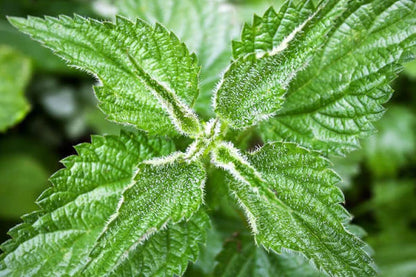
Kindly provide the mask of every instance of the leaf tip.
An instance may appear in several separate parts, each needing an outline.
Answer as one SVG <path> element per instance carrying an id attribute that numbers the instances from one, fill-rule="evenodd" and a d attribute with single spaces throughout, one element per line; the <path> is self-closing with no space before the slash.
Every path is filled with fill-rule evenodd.
<path id="1" fill-rule="evenodd" d="M 23 26 L 24 26 L 27 20 L 26 18 L 11 16 L 6 16 L 6 17 L 10 24 L 19 29 Z"/>

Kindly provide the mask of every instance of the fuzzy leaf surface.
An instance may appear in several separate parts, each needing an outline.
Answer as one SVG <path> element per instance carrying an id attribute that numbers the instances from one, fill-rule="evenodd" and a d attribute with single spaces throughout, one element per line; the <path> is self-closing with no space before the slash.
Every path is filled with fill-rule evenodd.
<path id="1" fill-rule="evenodd" d="M 0 132 L 4 131 L 18 122 L 24 117 L 29 110 L 29 105 L 24 96 L 24 90 L 31 76 L 31 64 L 29 59 L 9 47 L 0 45 Z"/>
<path id="2" fill-rule="evenodd" d="M 199 208 L 203 201 L 203 188 L 206 176 L 204 168 L 199 161 L 189 162 L 182 158 L 181 154 L 176 153 L 172 156 L 148 161 L 140 164 L 132 181 L 122 194 L 117 210 L 105 227 L 90 256 L 91 260 L 86 269 L 85 274 L 95 276 L 111 272 L 128 257 L 128 253 L 132 251 L 148 237 L 163 228 L 169 222 L 175 223 L 185 219 L 189 219 Z"/>
<path id="3" fill-rule="evenodd" d="M 123 133 L 120 137 L 112 136 L 101 137 L 93 135 L 91 144 L 84 143 L 75 147 L 79 155 L 68 157 L 62 161 L 66 168 L 59 171 L 51 177 L 52 187 L 46 190 L 37 201 L 41 209 L 37 212 L 25 216 L 23 223 L 10 230 L 11 239 L 1 246 L 4 252 L 1 263 L 2 273 L 9 276 L 50 276 L 55 273 L 73 275 L 80 271 L 87 261 L 88 255 L 104 226 L 116 209 L 123 190 L 130 183 L 139 162 L 160 155 L 166 155 L 174 150 L 173 145 L 169 142 L 157 139 L 149 140 L 142 135 L 136 135 Z"/>
<path id="4" fill-rule="evenodd" d="M 306 262 L 306 260 L 299 255 L 292 253 L 286 253 L 278 254 L 271 252 L 267 252 L 262 248 L 256 246 L 251 238 L 238 236 L 227 240 L 224 245 L 222 250 L 216 257 L 217 264 L 215 268 L 214 275 L 224 277 L 232 277 L 237 276 L 241 277 L 262 276 L 266 277 L 283 276 L 316 277 L 322 277 L 326 275 L 319 272 Z"/>
<path id="5" fill-rule="evenodd" d="M 198 79 L 199 69 L 195 55 L 191 55 L 184 44 L 179 41 L 176 36 L 157 23 L 154 27 L 140 20 L 133 22 L 121 17 L 117 18 L 116 23 L 102 22 L 77 16 L 73 18 L 62 16 L 58 18 L 48 17 L 44 19 L 33 17 L 27 19 L 17 18 L 9 18 L 10 22 L 21 31 L 30 35 L 34 39 L 40 42 L 64 59 L 72 66 L 85 70 L 98 78 L 103 83 L 95 88 L 95 92 L 100 102 L 99 106 L 110 120 L 124 124 L 129 124 L 154 134 L 174 135 L 179 132 L 191 135 L 196 134 L 199 129 L 198 119 L 189 106 L 193 105 L 198 95 Z"/>
<path id="6" fill-rule="evenodd" d="M 268 48 L 264 46 L 257 51 L 243 53 L 231 65 L 225 74 L 219 88 L 216 92 L 214 103 L 217 113 L 234 128 L 241 129 L 256 124 L 273 116 L 283 105 L 288 88 L 292 81 L 309 63 L 316 51 L 323 43 L 330 27 L 342 10 L 342 5 L 333 1 L 325 1 L 316 9 L 310 0 L 298 6 L 299 12 L 288 11 L 288 16 L 296 18 L 296 24 L 286 23 L 287 34 L 282 30 L 272 47 Z M 280 16 L 271 8 L 266 13 L 265 17 L 271 21 L 262 32 L 262 42 L 268 38 L 272 40 L 271 35 L 275 32 L 280 32 L 275 28 Z M 262 18 L 255 17 L 254 24 L 259 24 Z M 247 29 L 242 36 L 247 36 Z M 291 6 L 292 0 L 287 5 Z M 257 30 L 258 26 L 252 27 Z"/>
<path id="7" fill-rule="evenodd" d="M 416 3 L 412 0 L 374 0 L 362 1 L 354 0 L 352 1 L 330 1 L 328 5 L 333 5 L 333 10 L 338 9 L 342 13 L 336 12 L 327 18 L 333 23 L 326 26 L 326 34 L 322 43 L 302 71 L 298 72 L 288 86 L 283 106 L 271 120 L 261 125 L 262 136 L 267 141 L 283 140 L 296 142 L 304 146 L 327 153 L 344 154 L 358 147 L 358 139 L 371 133 L 374 129 L 372 122 L 380 118 L 383 112 L 382 104 L 391 97 L 392 91 L 389 84 L 401 69 L 401 64 L 413 58 L 416 42 Z M 270 10 L 262 17 L 255 17 L 253 25 L 244 27 L 241 41 L 234 43 L 234 57 L 241 57 L 249 54 L 270 51 L 282 43 L 310 12 L 305 9 L 309 1 L 288 1 L 277 14 Z M 293 42 L 298 44 L 310 39 L 310 36 L 306 35 Z M 290 56 L 286 55 L 282 61 L 283 65 L 290 62 Z M 320 24 L 320 20 L 310 22 L 310 28 L 315 29 L 312 25 Z M 316 9 L 325 3 L 321 2 Z"/>
<path id="8" fill-rule="evenodd" d="M 88 261 L 89 254 L 112 216 L 117 210 L 121 194 L 130 184 L 140 162 L 156 156 L 166 155 L 174 150 L 173 143 L 156 138 L 150 139 L 141 134 L 132 134 L 122 133 L 121 136 L 93 136 L 91 144 L 85 143 L 76 146 L 78 155 L 68 157 L 62 161 L 66 168 L 59 171 L 50 178 L 54 186 L 45 191 L 38 200 L 40 211 L 24 216 L 24 222 L 10 230 L 11 239 L 2 245 L 2 254 L 0 266 L 0 275 L 15 276 L 70 276 L 79 275 Z M 147 267 L 135 268 L 139 263 L 130 264 L 130 269 L 134 271 L 151 272 L 174 272 L 179 274 L 185 269 L 188 259 L 195 259 L 195 250 L 203 240 L 206 217 L 201 210 L 187 222 L 182 222 L 178 225 L 169 224 L 163 232 L 150 237 L 146 242 L 130 252 L 130 256 L 140 256 L 142 260 L 154 259 L 154 253 L 169 249 L 164 254 L 173 258 L 168 261 L 157 261 Z M 177 240 L 179 233 L 183 234 L 183 242 L 169 242 L 171 238 Z M 121 263 L 115 270 L 126 271 L 126 263 Z M 180 244 L 181 248 L 175 248 Z"/>
<path id="9" fill-rule="evenodd" d="M 346 230 L 345 225 L 350 220 L 350 216 L 347 212 L 339 203 L 344 201 L 343 194 L 336 185 L 340 180 L 337 174 L 329 168 L 329 161 L 314 153 L 290 143 L 267 144 L 257 151 L 245 157 L 229 144 L 223 144 L 219 146 L 213 156 L 214 163 L 223 168 L 231 174 L 229 186 L 247 216 L 257 242 L 261 244 L 267 249 L 271 249 L 279 253 L 286 249 L 297 251 L 306 256 L 308 260 L 321 270 L 333 276 L 366 276 L 375 274 L 373 262 L 364 250 L 365 244 L 357 237 Z"/>
<path id="10" fill-rule="evenodd" d="M 176 224 L 169 224 L 167 228 L 155 234 L 142 244 L 138 245 L 134 251 L 129 252 L 128 257 L 111 273 L 107 276 L 155 276 L 159 275 L 170 276 L 181 276 L 185 272 L 189 260 L 195 262 L 199 254 L 200 249 L 199 246 L 206 242 L 207 233 L 206 232 L 209 226 L 209 218 L 206 213 L 201 210 L 192 216 L 190 220 L 181 222 Z"/>
<path id="11" fill-rule="evenodd" d="M 183 41 L 184 41 L 191 51 L 197 53 L 199 64 L 201 65 L 200 86 L 200 95 L 195 104 L 195 110 L 205 118 L 214 116 L 215 115 L 211 109 L 211 99 L 212 93 L 220 78 L 222 73 L 228 65 L 232 55 L 232 51 L 230 45 L 230 41 L 238 35 L 239 30 L 239 26 L 236 22 L 236 13 L 233 6 L 221 0 L 119 0 L 114 3 L 121 14 L 133 19 L 138 17 L 144 19 L 149 22 L 159 22 L 172 31 Z"/>

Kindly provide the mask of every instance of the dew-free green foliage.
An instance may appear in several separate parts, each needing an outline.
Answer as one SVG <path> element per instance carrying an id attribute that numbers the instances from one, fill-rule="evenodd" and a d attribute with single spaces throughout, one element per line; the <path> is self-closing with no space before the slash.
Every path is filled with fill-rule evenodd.
<path id="1" fill-rule="evenodd" d="M 265 17 L 273 21 L 265 23 L 265 28 L 259 34 L 261 40 L 257 50 L 255 41 L 252 51 L 246 49 L 236 56 L 237 60 L 232 64 L 225 74 L 223 82 L 219 87 L 214 102 L 216 112 L 228 121 L 230 125 L 236 128 L 245 128 L 273 116 L 281 107 L 285 100 L 284 96 L 292 80 L 302 69 L 306 67 L 315 49 L 322 44 L 322 40 L 330 29 L 328 28 L 336 18 L 334 14 L 338 13 L 341 6 L 330 9 L 330 5 L 324 5 L 315 12 L 312 2 L 308 1 L 300 10 L 300 15 L 295 17 L 296 21 L 290 25 L 288 32 L 279 33 L 281 37 L 273 41 L 271 36 L 277 31 L 275 25 L 279 26 L 280 22 L 276 23 L 277 15 L 272 8 L 266 12 Z M 241 37 L 245 38 L 251 27 L 246 26 Z M 234 45 L 234 52 L 240 52 L 237 41 Z M 259 18 L 255 16 L 253 24 L 258 24 Z M 318 23 L 312 24 L 315 18 L 319 18 Z M 298 40 L 298 43 L 289 43 L 294 40 Z M 268 44 L 269 48 L 262 46 L 262 44 Z M 229 106 L 237 107 L 229 110 Z M 248 35 L 255 37 L 256 33 Z M 291 6 L 291 1 L 286 4 Z"/>
<path id="2" fill-rule="evenodd" d="M 31 76 L 31 64 L 29 59 L 10 47 L 2 45 L 0 45 L 0 132 L 4 131 L 18 122 L 26 115 L 29 110 L 29 105 L 24 96 L 24 90 Z"/>
<path id="3" fill-rule="evenodd" d="M 229 171 L 235 177 L 230 182 L 230 189 L 237 199 L 239 203 L 245 211 L 257 242 L 280 253 L 283 247 L 301 252 L 314 262 L 317 267 L 333 275 L 346 270 L 357 275 L 363 274 L 370 275 L 373 271 L 370 258 L 366 256 L 363 242 L 347 231 L 343 225 L 349 222 L 349 214 L 339 203 L 344 201 L 341 190 L 335 185 L 340 181 L 336 173 L 328 167 L 329 162 L 315 152 L 311 152 L 292 143 L 265 144 L 262 148 L 245 158 L 230 146 L 221 145 L 214 154 L 215 162 Z M 363 265 L 358 271 L 354 268 L 356 263 Z M 356 257 L 354 261 L 350 261 L 348 257 Z"/>
<path id="4" fill-rule="evenodd" d="M 211 107 L 211 98 L 213 91 L 221 76 L 222 71 L 226 68 L 232 55 L 232 51 L 230 41 L 237 35 L 238 30 L 233 22 L 236 21 L 236 13 L 230 5 L 221 0 L 150 0 L 118 0 L 113 3 L 118 9 L 119 13 L 133 19 L 139 17 L 150 22 L 159 22 L 172 31 L 185 42 L 189 49 L 197 54 L 199 63 L 201 67 L 200 80 L 200 94 L 195 104 L 195 109 L 199 115 L 205 118 L 211 116 L 215 116 Z"/>
<path id="5" fill-rule="evenodd" d="M 266 141 L 289 140 L 326 153 L 344 154 L 358 147 L 360 138 L 374 131 L 371 121 L 379 119 L 383 111 L 382 105 L 391 97 L 392 90 L 389 83 L 402 68 L 400 64 L 407 61 L 413 57 L 416 32 L 415 1 L 377 0 L 379 1 L 328 1 L 334 12 L 338 7 L 348 9 L 337 16 L 331 26 L 325 40 L 319 47 L 305 68 L 294 78 L 286 92 L 286 101 L 273 119 L 261 125 L 261 134 Z M 244 29 L 242 37 L 242 44 L 249 43 L 250 47 L 234 47 L 235 56 L 262 50 L 270 51 L 293 29 L 287 25 L 298 26 L 298 19 L 287 16 L 289 21 L 278 20 L 271 10 L 263 18 L 254 21 L 255 27 Z M 292 16 L 294 1 L 287 3 L 287 12 Z"/>
<path id="6" fill-rule="evenodd" d="M 120 197 L 131 184 L 139 163 L 150 158 L 170 153 L 174 148 L 171 142 L 159 139 L 148 139 L 142 134 L 132 134 L 122 133 L 120 137 L 112 136 L 93 136 L 91 144 L 80 144 L 76 148 L 79 155 L 66 158 L 62 161 L 66 168 L 57 172 L 51 179 L 54 186 L 43 193 L 38 200 L 41 210 L 26 217 L 24 222 L 9 232 L 14 239 L 3 245 L 3 250 L 13 252 L 2 260 L 2 274 L 17 276 L 28 275 L 51 276 L 57 273 L 73 275 L 80 273 L 86 263 L 89 254 L 96 246 L 104 227 L 110 233 L 112 228 L 108 221 L 111 216 L 117 212 L 121 218 L 123 214 L 119 206 Z M 139 271 L 151 273 L 161 271 L 176 273 L 184 272 L 188 259 L 194 259 L 198 250 L 198 243 L 203 241 L 207 218 L 201 210 L 190 219 L 171 228 L 169 224 L 164 231 L 146 241 L 144 245 L 137 245 L 128 252 L 129 256 L 139 256 L 145 261 L 154 257 L 156 252 L 170 257 L 165 263 L 146 264 L 146 268 L 130 268 L 130 260 L 118 259 L 112 270 L 122 272 Z M 164 190 L 163 184 L 155 182 L 154 188 Z M 170 249 L 171 244 L 181 246 Z M 153 230 L 147 229 L 149 237 Z M 93 276 L 100 273 L 99 268 Z M 153 201 L 151 197 L 144 201 Z M 147 209 L 155 209 L 151 205 Z M 113 258 L 121 258 L 113 254 Z M 148 216 L 155 215 L 148 212 Z M 125 209 L 125 205 L 120 206 Z"/>
<path id="7" fill-rule="evenodd" d="M 186 269 L 188 264 L 188 260 L 192 261 L 196 261 L 200 250 L 199 246 L 206 241 L 206 230 L 209 226 L 209 219 L 206 213 L 200 210 L 188 221 L 183 221 L 177 224 L 171 224 L 137 247 L 135 251 L 129 252 L 129 254 L 111 275 L 118 276 L 145 276 L 164 275 L 168 276 L 177 275 L 182 275 Z"/>
<path id="8" fill-rule="evenodd" d="M 186 150 L 174 152 L 174 143 L 165 138 L 151 137 L 141 132 L 123 133 L 119 136 L 93 137 L 91 144 L 82 144 L 76 147 L 78 154 L 62 160 L 66 167 L 51 177 L 54 186 L 43 193 L 39 199 L 40 210 L 24 217 L 24 222 L 10 231 L 12 239 L 3 245 L 1 273 L 14 276 L 56 275 L 65 276 L 145 276 L 183 274 L 189 260 L 195 261 L 200 245 L 204 243 L 209 222 L 204 210 L 204 191 L 209 169 L 215 167 L 226 172 L 225 188 L 236 201 L 247 218 L 254 240 L 261 249 L 255 249 L 252 241 L 240 246 L 249 253 L 242 272 L 249 275 L 260 270 L 270 274 L 289 273 L 296 263 L 315 274 L 303 261 L 307 261 L 323 274 L 334 276 L 372 276 L 376 274 L 375 265 L 364 242 L 352 232 L 349 223 L 351 217 L 342 205 L 344 198 L 338 186 L 340 178 L 331 167 L 331 163 L 322 154 L 343 154 L 357 147 L 358 139 L 373 130 L 372 122 L 381 116 L 383 103 L 392 95 L 389 84 L 404 61 L 409 60 L 416 44 L 416 2 L 409 0 L 343 0 L 335 1 L 287 1 L 278 13 L 271 7 L 263 17 L 255 16 L 253 24 L 244 26 L 241 41 L 233 43 L 234 58 L 218 84 L 213 99 L 216 117 L 206 122 L 198 118 L 192 108 L 200 89 L 198 60 L 177 37 L 158 24 L 152 26 L 139 19 L 134 21 L 118 16 L 114 22 L 101 22 L 81 17 L 9 18 L 12 24 L 49 48 L 71 65 L 93 74 L 101 82 L 95 89 L 101 108 L 111 121 L 128 124 L 154 135 L 173 135 L 180 146 L 190 140 Z M 238 143 L 247 130 L 256 130 L 265 141 L 252 153 Z M 235 267 L 242 258 L 237 252 L 235 260 L 219 253 L 216 271 L 219 276 L 230 274 L 226 266 Z M 251 268 L 259 262 L 264 268 Z M 226 244 L 222 254 L 230 250 Z"/>
<path id="9" fill-rule="evenodd" d="M 126 254 L 146 240 L 150 236 L 165 226 L 169 221 L 178 222 L 184 219 L 189 219 L 198 209 L 202 203 L 205 174 L 203 167 L 199 162 L 188 163 L 179 156 L 173 156 L 164 161 L 144 163 L 139 166 L 131 182 L 123 192 L 115 212 L 105 227 L 94 248 L 90 255 L 91 259 L 86 270 L 94 275 L 102 275 L 113 270 L 116 265 L 124 261 Z"/>
<path id="10" fill-rule="evenodd" d="M 198 94 L 198 78 L 199 68 L 196 62 L 196 56 L 190 54 L 186 48 L 175 36 L 160 25 L 153 27 L 143 21 L 138 20 L 134 23 L 124 18 L 119 17 L 116 24 L 108 22 L 103 23 L 90 19 L 85 19 L 79 16 L 72 18 L 63 15 L 60 19 L 48 17 L 44 21 L 37 18 L 30 18 L 30 24 L 25 24 L 21 19 L 11 18 L 11 22 L 27 32 L 31 32 L 34 38 L 42 41 L 44 45 L 54 50 L 56 54 L 68 61 L 69 65 L 81 68 L 94 75 L 101 81 L 102 85 L 95 88 L 95 92 L 100 102 L 100 107 L 110 120 L 132 125 L 148 132 L 172 135 L 176 133 L 175 126 L 182 132 L 193 134 L 197 132 L 199 126 L 196 118 L 188 106 L 193 104 Z M 173 119 L 171 123 L 169 116 Z M 77 36 L 77 40 L 72 39 Z"/>

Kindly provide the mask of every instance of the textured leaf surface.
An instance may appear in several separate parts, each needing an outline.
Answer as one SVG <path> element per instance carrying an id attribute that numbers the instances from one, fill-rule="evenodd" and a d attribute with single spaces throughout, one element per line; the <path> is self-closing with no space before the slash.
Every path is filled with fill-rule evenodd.
<path id="1" fill-rule="evenodd" d="M 268 141 L 284 140 L 293 141 L 320 151 L 342 154 L 354 149 L 358 146 L 358 139 L 372 132 L 373 128 L 371 122 L 379 118 L 383 110 L 382 104 L 390 98 L 392 91 L 389 84 L 401 68 L 400 64 L 412 58 L 411 52 L 415 50 L 416 30 L 416 3 L 412 0 L 378 0 L 354 1 L 329 1 L 333 11 L 338 10 L 343 11 L 341 15 L 337 11 L 327 18 L 332 23 L 326 26 L 328 34 L 305 68 L 296 75 L 288 86 L 285 103 L 269 123 L 262 124 L 261 131 L 264 139 Z M 296 6 L 295 1 L 289 1 L 276 16 L 273 11 L 268 10 L 262 18 L 255 17 L 253 26 L 247 26 L 243 32 L 242 41 L 234 44 L 234 57 L 241 57 L 248 54 L 269 51 L 280 45 L 310 12 L 305 8 L 307 1 L 301 1 Z M 310 21 L 310 29 L 320 29 L 321 20 Z M 294 41 L 294 45 L 305 43 L 311 37 L 307 35 Z M 283 65 L 290 61 L 290 54 L 282 59 Z M 309 32 L 305 28 L 305 34 Z"/>
<path id="2" fill-rule="evenodd" d="M 123 190 L 129 185 L 139 162 L 154 156 L 165 155 L 173 150 L 173 144 L 157 139 L 146 139 L 143 135 L 123 134 L 119 137 L 113 136 L 99 137 L 93 136 L 91 144 L 84 143 L 76 146 L 78 156 L 70 156 L 62 161 L 66 168 L 59 171 L 50 178 L 54 186 L 45 191 L 38 200 L 41 209 L 37 212 L 24 216 L 24 222 L 10 230 L 11 240 L 2 245 L 3 252 L 1 266 L 1 274 L 9 276 L 41 276 L 72 275 L 80 271 L 87 261 L 88 255 L 111 215 L 115 212 Z"/>
<path id="3" fill-rule="evenodd" d="M 184 221 L 177 224 L 169 224 L 167 228 L 155 234 L 128 254 L 128 257 L 111 273 L 107 276 L 157 276 L 161 275 L 166 276 L 182 275 L 187 267 L 188 260 L 195 261 L 199 253 L 199 244 L 205 243 L 207 234 L 206 231 L 209 226 L 209 218 L 203 211 L 199 211 L 188 221 Z"/>
<path id="4" fill-rule="evenodd" d="M 192 214 L 198 210 L 203 201 L 203 188 L 206 178 L 204 169 L 199 162 L 190 162 L 183 160 L 181 155 L 176 155 L 163 159 L 145 162 L 139 165 L 136 175 L 123 193 L 116 212 L 111 218 L 104 230 L 91 254 L 91 260 L 86 269 L 86 274 L 94 276 L 100 275 L 110 272 L 127 258 L 129 252 L 133 250 L 149 236 L 161 229 L 169 222 L 178 222 L 185 218 L 190 218 Z"/>
<path id="5" fill-rule="evenodd" d="M 65 16 L 58 18 L 48 17 L 44 19 L 33 17 L 27 19 L 15 18 L 9 18 L 10 22 L 20 30 L 30 35 L 34 38 L 53 50 L 72 65 L 93 74 L 102 82 L 101 86 L 96 87 L 95 91 L 100 103 L 101 109 L 107 114 L 109 119 L 120 123 L 131 124 L 150 133 L 169 134 L 176 134 L 177 131 L 192 135 L 198 132 L 199 128 L 198 120 L 190 108 L 198 96 L 198 78 L 199 68 L 195 56 L 190 54 L 185 46 L 175 36 L 160 25 L 153 27 L 142 21 L 138 20 L 134 23 L 124 18 L 118 17 L 116 23 L 102 22 L 86 19 L 79 16 L 72 18 Z"/>
<path id="6" fill-rule="evenodd" d="M 234 237 L 226 241 L 222 250 L 216 258 L 218 263 L 215 269 L 214 276 L 231 277 L 239 276 L 240 277 L 263 276 L 265 277 L 284 276 L 314 277 L 325 276 L 324 274 L 319 272 L 306 262 L 307 261 L 299 255 L 293 253 L 289 254 L 289 253 L 276 254 L 272 252 L 267 253 L 263 248 L 257 247 L 251 239 L 240 237 Z"/>
<path id="7" fill-rule="evenodd" d="M 198 113 L 205 117 L 214 116 L 211 106 L 211 100 L 212 92 L 219 80 L 221 73 L 227 66 L 231 57 L 231 53 L 230 40 L 234 38 L 237 34 L 238 26 L 234 9 L 231 5 L 220 0 L 119 0 L 114 3 L 119 9 L 120 13 L 131 18 L 139 17 L 150 22 L 159 22 L 172 31 L 182 40 L 186 43 L 188 47 L 198 55 L 198 59 L 201 66 L 201 78 L 200 85 L 201 93 L 195 104 L 195 108 Z"/>
<path id="8" fill-rule="evenodd" d="M 230 188 L 246 213 L 257 242 L 279 253 L 286 248 L 297 251 L 303 254 L 320 269 L 331 275 L 342 276 L 363 276 L 375 274 L 372 261 L 363 249 L 366 244 L 346 230 L 344 225 L 349 221 L 350 217 L 346 211 L 339 203 L 344 200 L 342 193 L 335 183 L 340 181 L 338 176 L 329 168 L 329 162 L 315 153 L 289 143 L 268 144 L 245 158 L 229 144 L 224 144 L 218 148 L 212 159 L 219 166 L 224 168 L 233 175 L 230 184 Z"/>
<path id="9" fill-rule="evenodd" d="M 0 132 L 5 130 L 23 119 L 23 118 L 29 110 L 29 105 L 24 97 L 24 90 L 31 76 L 31 67 L 30 60 L 9 47 L 0 45 Z"/>
<path id="10" fill-rule="evenodd" d="M 281 107 L 284 101 L 284 97 L 292 80 L 307 66 L 317 48 L 322 45 L 330 26 L 334 24 L 336 17 L 342 10 L 342 6 L 333 1 L 325 1 L 316 10 L 311 1 L 307 1 L 298 7 L 299 12 L 288 11 L 288 16 L 295 17 L 295 22 L 283 22 L 282 30 L 278 30 L 280 16 L 273 9 L 269 9 L 264 17 L 271 21 L 262 31 L 258 50 L 242 53 L 225 74 L 217 92 L 214 102 L 218 114 L 236 128 L 244 128 L 258 123 L 274 115 Z M 246 27 L 242 37 L 254 35 L 249 33 L 251 29 L 261 29 L 262 18 L 254 17 L 254 27 Z M 293 5 L 291 0 L 283 8 L 283 15 L 285 10 Z M 278 33 L 277 37 L 273 38 L 274 33 Z M 237 50 L 239 44 L 235 43 Z M 250 45 L 245 46 L 250 50 Z"/>

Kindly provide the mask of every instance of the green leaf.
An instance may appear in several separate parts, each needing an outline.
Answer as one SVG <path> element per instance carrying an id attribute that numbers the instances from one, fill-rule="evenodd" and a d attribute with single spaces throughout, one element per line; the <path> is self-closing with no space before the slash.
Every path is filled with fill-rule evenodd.
<path id="1" fill-rule="evenodd" d="M 182 153 L 176 153 L 169 157 L 146 161 L 139 165 L 137 172 L 131 182 L 123 192 L 116 211 L 106 225 L 91 254 L 91 259 L 87 267 L 85 275 L 99 276 L 112 271 L 127 258 L 127 254 L 134 249 L 151 235 L 162 229 L 170 222 L 179 222 L 185 218 L 189 219 L 193 213 L 198 210 L 203 201 L 203 188 L 206 176 L 204 168 L 200 162 L 190 162 L 184 159 Z"/>
<path id="2" fill-rule="evenodd" d="M 278 254 L 271 252 L 267 252 L 263 249 L 255 245 L 253 241 L 241 236 L 237 236 L 229 239 L 224 244 L 223 249 L 219 254 L 216 259 L 218 263 L 215 269 L 214 276 L 231 277 L 237 276 L 241 277 L 260 276 L 270 277 L 279 276 L 288 276 L 313 277 L 324 276 L 305 261 L 300 255 L 292 253 L 286 253 Z"/>
<path id="3" fill-rule="evenodd" d="M 262 14 L 271 6 L 272 6 L 276 9 L 278 9 L 284 4 L 285 0 L 233 0 L 233 4 L 234 4 L 240 21 L 245 22 L 246 22 L 252 19 L 254 14 L 259 15 L 257 14 Z"/>
<path id="4" fill-rule="evenodd" d="M 245 52 L 230 67 L 224 75 L 215 96 L 214 103 L 215 109 L 222 119 L 229 123 L 234 128 L 241 129 L 256 124 L 273 116 L 283 105 L 287 91 L 291 83 L 300 71 L 307 67 L 317 48 L 322 45 L 331 25 L 342 10 L 342 5 L 326 1 L 315 10 L 312 2 L 308 1 L 298 7 L 299 13 L 288 12 L 288 16 L 295 16 L 297 25 L 281 26 L 281 31 L 277 28 L 279 16 L 272 8 L 267 11 L 264 17 L 269 21 L 262 32 L 259 44 L 255 51 Z M 252 29 L 260 29 L 263 23 L 261 18 L 254 16 L 254 27 L 246 27 L 243 36 L 253 36 L 247 33 Z M 278 32 L 277 38 L 274 42 L 273 34 Z M 292 5 L 290 1 L 283 9 Z M 239 43 L 233 45 L 238 48 Z M 257 46 L 257 41 L 252 43 Z M 286 26 L 288 31 L 284 32 Z"/>
<path id="5" fill-rule="evenodd" d="M 229 144 L 221 144 L 212 155 L 214 163 L 228 171 L 233 176 L 230 180 L 230 189 L 246 213 L 257 242 L 279 253 L 286 249 L 294 250 L 301 253 L 318 268 L 330 275 L 341 276 L 363 276 L 375 274 L 373 262 L 364 250 L 365 244 L 358 238 L 346 230 L 345 226 L 351 217 L 339 203 L 344 201 L 342 193 L 336 185 L 340 180 L 337 174 L 329 168 L 329 161 L 321 157 L 315 152 L 311 152 L 294 144 L 288 143 L 272 143 L 265 146 L 245 157 Z"/>
<path id="6" fill-rule="evenodd" d="M 286 1 L 277 13 L 273 7 L 271 7 L 265 12 L 263 17 L 260 17 L 254 14 L 252 25 L 245 23 L 241 36 L 241 41 L 233 41 L 233 55 L 235 59 L 237 59 L 251 53 L 263 55 L 279 46 L 283 49 L 284 43 L 287 48 L 289 43 L 293 43 L 295 33 L 292 35 L 290 40 L 288 39 L 291 33 L 297 28 L 301 26 L 297 32 L 298 34 L 305 26 L 302 26 L 315 11 L 315 8 L 312 1 Z"/>
<path id="7" fill-rule="evenodd" d="M 29 110 L 29 104 L 24 96 L 24 90 L 31 76 L 31 65 L 30 60 L 13 49 L 7 46 L 0 45 L 0 133 L 22 120 Z"/>
<path id="8" fill-rule="evenodd" d="M 316 38 L 310 36 L 309 32 L 328 34 L 321 37 L 323 41 L 303 70 L 298 72 L 288 86 L 283 106 L 270 121 L 261 125 L 262 136 L 267 141 L 293 141 L 307 147 L 327 153 L 344 154 L 358 147 L 358 139 L 373 132 L 372 122 L 380 118 L 383 111 L 382 105 L 391 97 L 392 91 L 389 85 L 401 68 L 401 64 L 411 59 L 415 50 L 416 22 L 416 3 L 411 0 L 376 0 L 362 1 L 355 0 L 351 1 L 329 1 L 325 7 L 325 0 L 316 9 L 322 8 L 322 12 L 330 8 L 334 11 L 321 19 L 311 20 L 301 36 L 292 43 L 294 49 L 298 45 L 313 43 Z M 308 1 L 300 1 L 298 5 L 292 4 L 296 1 L 288 1 L 276 16 L 272 11 L 267 11 L 263 17 L 254 19 L 253 27 L 249 26 L 243 31 L 242 42 L 234 44 L 234 53 L 236 57 L 264 51 L 271 51 L 282 43 L 299 25 L 303 17 L 311 14 L 306 8 Z M 283 64 L 291 63 L 294 55 L 286 55 L 282 60 Z M 322 24 L 326 19 L 329 24 Z"/>
<path id="9" fill-rule="evenodd" d="M 209 226 L 209 217 L 201 210 L 191 217 L 190 221 L 183 221 L 177 224 L 169 224 L 167 228 L 155 234 L 134 250 L 129 252 L 128 255 L 120 265 L 112 272 L 107 276 L 154 276 L 158 275 L 171 276 L 182 275 L 186 269 L 188 264 L 188 260 L 196 261 L 200 251 L 199 244 L 205 243 L 207 235 L 206 232 Z"/>
<path id="10" fill-rule="evenodd" d="M 121 14 L 133 19 L 139 17 L 144 19 L 149 22 L 159 22 L 172 31 L 193 51 L 198 55 L 198 59 L 201 66 L 201 93 L 195 104 L 195 108 L 198 113 L 207 118 L 214 115 L 213 111 L 210 109 L 212 92 L 219 80 L 221 74 L 227 66 L 231 57 L 231 48 L 228 42 L 237 35 L 238 24 L 236 24 L 235 14 L 232 6 L 219 0 L 120 0 L 114 3 Z"/>
<path id="11" fill-rule="evenodd" d="M 246 128 L 270 117 L 280 108 L 283 102 L 287 84 L 290 80 L 290 76 L 296 74 L 288 69 L 293 65 L 283 63 L 277 56 L 267 56 L 258 60 L 254 55 L 250 55 L 234 62 L 224 75 L 223 80 L 215 94 L 214 103 L 215 111 L 222 120 L 230 124 L 233 128 L 240 129 Z M 301 68 L 299 66 L 295 71 Z"/>
<path id="12" fill-rule="evenodd" d="M 38 276 L 73 275 L 79 273 L 88 261 L 88 256 L 112 216 L 116 212 L 122 192 L 131 184 L 132 177 L 137 170 L 139 162 L 157 156 L 165 155 L 173 151 L 172 143 L 159 139 L 147 139 L 144 135 L 122 133 L 120 137 L 114 136 L 93 136 L 91 144 L 84 143 L 75 147 L 79 156 L 70 156 L 62 161 L 66 168 L 59 171 L 50 178 L 54 186 L 45 191 L 37 201 L 41 209 L 37 212 L 25 216 L 23 223 L 10 230 L 11 240 L 2 245 L 3 252 L 1 259 L 0 268 L 0 274 L 10 276 Z"/>
<path id="13" fill-rule="evenodd" d="M 95 88 L 96 94 L 100 102 L 100 107 L 110 120 L 125 124 L 129 124 L 152 133 L 174 135 L 178 132 L 193 136 L 199 132 L 199 121 L 189 106 L 193 105 L 198 95 L 198 79 L 199 69 L 195 55 L 190 54 L 185 46 L 174 35 L 158 24 L 153 27 L 138 19 L 135 23 L 121 17 L 117 17 L 116 23 L 102 22 L 77 16 L 73 18 L 62 16 L 58 18 L 48 17 L 44 19 L 33 17 L 26 19 L 9 17 L 10 22 L 21 31 L 31 35 L 33 39 L 38 40 L 68 62 L 72 66 L 82 69 L 94 75 L 101 81 L 102 85 Z"/>

